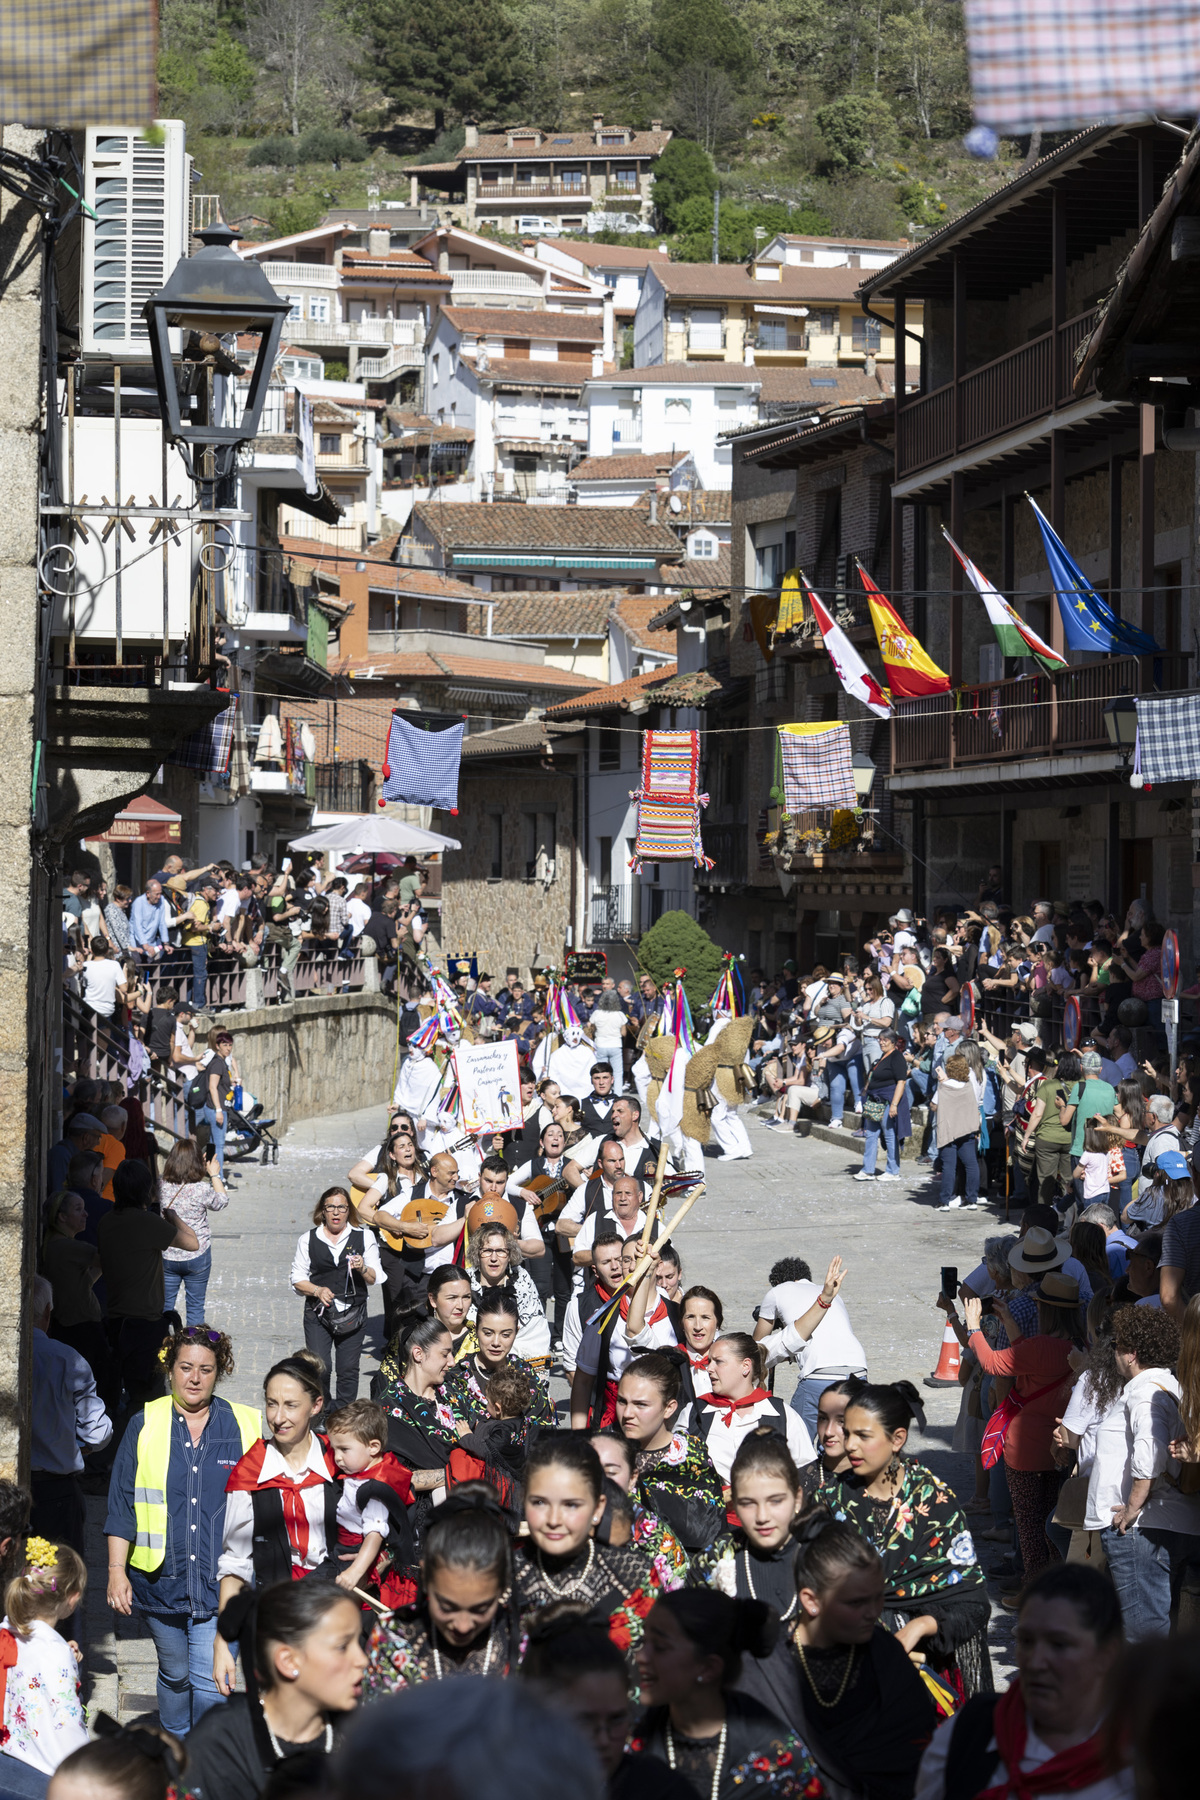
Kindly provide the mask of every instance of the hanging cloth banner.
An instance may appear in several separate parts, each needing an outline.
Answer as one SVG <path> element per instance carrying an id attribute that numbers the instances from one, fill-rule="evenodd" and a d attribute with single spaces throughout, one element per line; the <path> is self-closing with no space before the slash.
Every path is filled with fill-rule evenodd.
<path id="1" fill-rule="evenodd" d="M 1177 781 L 1200 782 L 1200 695 L 1186 694 L 1173 696 L 1137 698 L 1137 733 L 1134 772 L 1141 779 L 1134 785 L 1151 786 Z"/>
<path id="2" fill-rule="evenodd" d="M 1004 597 L 992 585 L 973 562 L 961 550 L 943 525 L 943 536 L 982 600 L 1003 655 L 1007 657 L 1033 656 L 1048 673 L 1067 666 L 1066 660 L 1032 630 Z"/>
<path id="3" fill-rule="evenodd" d="M 776 637 L 799 631 L 805 621 L 804 590 L 804 579 L 801 571 L 796 567 L 787 571 L 782 582 L 776 629 Z"/>
<path id="4" fill-rule="evenodd" d="M 837 625 L 815 592 L 809 589 L 808 595 L 824 644 L 840 682 L 847 694 L 859 700 L 878 716 L 885 719 L 891 717 L 891 706 L 883 689 L 841 627 Z"/>
<path id="5" fill-rule="evenodd" d="M 413 725 L 398 712 L 392 713 L 383 772 L 383 800 L 430 806 L 456 814 L 458 810 L 458 782 L 465 725 L 461 722 L 440 730 L 427 730 Z"/>
<path id="6" fill-rule="evenodd" d="M 764 659 L 769 662 L 773 658 L 779 603 L 773 594 L 755 594 L 749 597 L 748 607 L 751 633 Z"/>
<path id="7" fill-rule="evenodd" d="M 851 736 L 846 723 L 821 723 L 812 724 L 789 724 L 778 727 L 778 738 L 782 762 L 785 811 L 792 816 L 805 811 L 834 809 L 856 809 L 859 804 L 853 778 Z"/>
<path id="8" fill-rule="evenodd" d="M 638 807 L 637 835 L 630 867 L 637 873 L 645 861 L 692 860 L 696 866 L 712 868 L 714 864 L 703 852 L 700 831 L 700 809 L 708 804 L 708 796 L 698 794 L 699 732 L 650 730 L 643 734 L 642 786 L 631 795 Z"/>
<path id="9" fill-rule="evenodd" d="M 859 573 L 867 594 L 872 619 L 892 698 L 919 698 L 951 690 L 949 676 L 937 666 L 860 564 Z"/>

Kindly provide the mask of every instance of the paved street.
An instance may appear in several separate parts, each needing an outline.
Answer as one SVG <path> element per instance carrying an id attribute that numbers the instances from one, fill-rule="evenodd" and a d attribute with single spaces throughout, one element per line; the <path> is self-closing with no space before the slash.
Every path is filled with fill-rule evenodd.
<path id="1" fill-rule="evenodd" d="M 943 1320 L 935 1305 L 942 1263 L 954 1263 L 962 1276 L 977 1263 L 984 1237 L 1002 1228 L 1002 1209 L 937 1215 L 926 1173 L 904 1164 L 904 1183 L 873 1186 L 850 1179 L 861 1161 L 861 1140 L 831 1143 L 770 1132 L 749 1115 L 754 1158 L 726 1166 L 710 1158 L 708 1187 L 677 1238 L 688 1282 L 702 1282 L 721 1294 L 730 1326 L 751 1328 L 751 1310 L 764 1295 L 772 1262 L 785 1255 L 803 1256 L 818 1281 L 835 1251 L 850 1267 L 844 1294 L 875 1379 L 910 1378 L 920 1385 L 936 1364 Z M 287 1280 L 293 1249 L 319 1195 L 379 1139 L 385 1112 L 381 1106 L 299 1123 L 286 1134 L 277 1168 L 243 1165 L 228 1211 L 215 1216 L 208 1316 L 233 1336 L 238 1369 L 222 1390 L 231 1399 L 260 1404 L 262 1376 L 276 1359 L 303 1344 L 300 1301 Z M 89 1502 L 94 1533 L 93 1584 L 86 1611 L 94 1702 L 128 1717 L 154 1708 L 153 1655 L 134 1621 L 122 1621 L 118 1640 L 103 1601 L 102 1501 Z M 960 1392 L 921 1388 L 928 1401 L 928 1428 L 913 1448 L 965 1497 L 973 1490 L 968 1462 L 949 1451 Z M 998 1618 L 995 1649 L 998 1673 L 1007 1666 L 1008 1621 Z M 382 1303 L 373 1295 L 369 1342 L 382 1340 Z M 365 1394 L 376 1358 L 364 1356 L 362 1390 Z M 792 1372 L 785 1366 L 778 1391 L 790 1392 Z M 555 1382 L 556 1396 L 565 1397 L 565 1383 Z"/>

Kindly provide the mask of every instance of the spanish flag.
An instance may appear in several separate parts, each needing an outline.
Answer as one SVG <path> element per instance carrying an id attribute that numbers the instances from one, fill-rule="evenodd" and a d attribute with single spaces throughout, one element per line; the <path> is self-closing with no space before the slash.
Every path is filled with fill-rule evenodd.
<path id="1" fill-rule="evenodd" d="M 892 698 L 918 698 L 950 691 L 950 679 L 933 661 L 859 563 L 859 574 L 865 588 L 890 692 Z"/>

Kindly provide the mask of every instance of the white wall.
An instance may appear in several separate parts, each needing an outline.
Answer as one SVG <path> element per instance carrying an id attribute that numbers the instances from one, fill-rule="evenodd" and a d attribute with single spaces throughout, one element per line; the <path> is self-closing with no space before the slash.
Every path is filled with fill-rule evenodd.
<path id="1" fill-rule="evenodd" d="M 646 275 L 634 320 L 634 364 L 639 367 L 657 366 L 665 359 L 665 297 L 663 289 L 651 267 Z"/>
<path id="2" fill-rule="evenodd" d="M 588 382 L 583 391 L 588 414 L 588 456 L 635 454 L 659 455 L 690 452 L 703 488 L 731 491 L 732 463 L 730 446 L 719 442 L 720 433 L 757 422 L 757 383 L 730 386 L 728 374 L 723 383 L 669 383 L 658 381 L 637 386 L 635 371 L 620 383 Z M 626 441 L 626 425 L 633 425 L 632 441 Z"/>

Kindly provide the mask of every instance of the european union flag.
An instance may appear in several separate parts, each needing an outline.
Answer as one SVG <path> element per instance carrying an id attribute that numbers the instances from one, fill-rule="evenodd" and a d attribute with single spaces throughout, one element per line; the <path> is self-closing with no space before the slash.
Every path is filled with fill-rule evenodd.
<path id="1" fill-rule="evenodd" d="M 1097 593 L 1073 559 L 1045 516 L 1030 496 L 1026 496 L 1037 518 L 1058 603 L 1063 620 L 1067 648 L 1095 652 L 1121 652 L 1140 655 L 1161 654 L 1162 650 L 1151 636 L 1121 619 Z"/>

